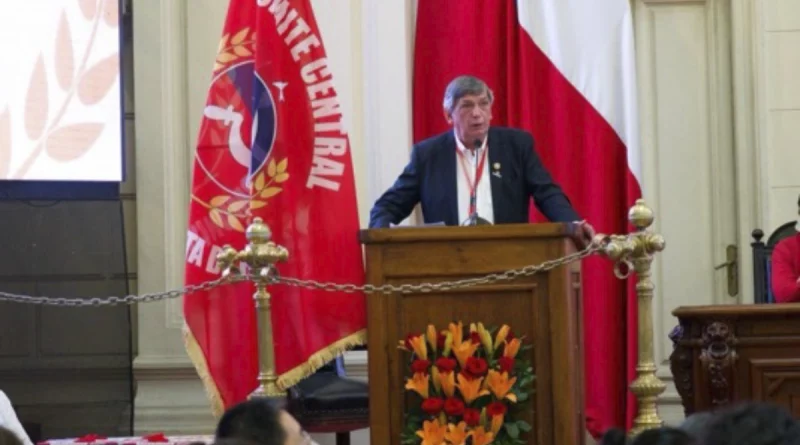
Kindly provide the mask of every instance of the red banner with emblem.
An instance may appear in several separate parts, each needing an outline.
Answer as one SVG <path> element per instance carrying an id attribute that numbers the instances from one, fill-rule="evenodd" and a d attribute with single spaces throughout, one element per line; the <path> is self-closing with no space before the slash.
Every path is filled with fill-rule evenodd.
<path id="1" fill-rule="evenodd" d="M 225 244 L 240 249 L 245 245 L 245 229 L 254 217 L 260 217 L 272 229 L 273 241 L 289 250 L 289 260 L 277 266 L 281 275 L 304 279 L 361 284 L 365 279 L 358 235 L 359 223 L 349 142 L 329 63 L 309 0 L 231 0 L 214 67 L 199 133 L 193 173 L 186 256 L 186 285 L 197 284 L 218 278 L 221 272 L 215 258 Z M 184 300 L 186 348 L 207 388 L 216 414 L 245 399 L 257 387 L 258 359 L 252 283 L 239 283 L 187 295 Z M 271 288 L 276 369 L 281 387 L 291 386 L 348 348 L 366 342 L 366 308 L 363 294 L 335 293 L 277 285 Z"/>

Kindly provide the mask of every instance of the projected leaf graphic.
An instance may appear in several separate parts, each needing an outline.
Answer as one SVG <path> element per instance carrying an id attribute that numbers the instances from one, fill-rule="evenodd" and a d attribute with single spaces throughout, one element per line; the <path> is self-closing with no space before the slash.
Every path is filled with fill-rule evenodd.
<path id="1" fill-rule="evenodd" d="M 100 135 L 104 127 L 103 123 L 81 123 L 62 127 L 52 132 L 48 137 L 46 143 L 46 151 L 49 156 L 58 161 L 70 161 L 78 158 L 85 154 L 93 145 Z"/>
<path id="2" fill-rule="evenodd" d="M 45 67 L 43 58 L 40 54 L 31 76 L 26 96 L 25 117 L 25 126 L 28 137 L 32 140 L 38 139 L 42 134 L 47 122 L 49 102 L 47 81 Z"/>
<path id="3" fill-rule="evenodd" d="M 91 105 L 96 103 L 103 99 L 109 92 L 117 77 L 119 70 L 118 55 L 113 55 L 103 59 L 92 66 L 80 80 L 78 85 L 77 94 L 80 101 L 86 105 Z"/>
<path id="4" fill-rule="evenodd" d="M 79 0 L 79 5 L 82 13 L 87 20 L 93 20 L 97 13 L 97 0 Z"/>
<path id="5" fill-rule="evenodd" d="M 74 56 L 72 46 L 72 38 L 68 20 L 65 12 L 62 12 L 56 39 L 55 56 L 55 66 L 56 78 L 62 89 L 66 90 L 71 86 L 74 75 Z"/>
<path id="6" fill-rule="evenodd" d="M 6 111 L 0 113 L 0 178 L 5 179 L 7 176 L 9 168 L 11 153 L 11 136 L 10 113 L 7 109 Z"/>
<path id="7" fill-rule="evenodd" d="M 118 13 L 118 0 L 104 0 L 103 7 L 103 19 L 107 26 L 115 29 L 118 25 L 119 16 Z"/>

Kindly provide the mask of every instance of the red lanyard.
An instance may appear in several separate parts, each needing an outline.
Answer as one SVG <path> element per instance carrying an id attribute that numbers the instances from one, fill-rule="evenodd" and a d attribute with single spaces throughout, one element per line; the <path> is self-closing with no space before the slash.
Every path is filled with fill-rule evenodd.
<path id="1" fill-rule="evenodd" d="M 483 152 L 475 173 L 475 178 L 473 182 L 466 163 L 466 159 L 464 154 L 461 149 L 457 149 L 460 159 L 460 163 L 469 188 L 470 188 L 470 200 L 469 215 L 475 215 L 477 205 L 476 200 L 476 195 L 477 187 L 482 177 L 487 156 L 488 148 L 482 148 Z"/>

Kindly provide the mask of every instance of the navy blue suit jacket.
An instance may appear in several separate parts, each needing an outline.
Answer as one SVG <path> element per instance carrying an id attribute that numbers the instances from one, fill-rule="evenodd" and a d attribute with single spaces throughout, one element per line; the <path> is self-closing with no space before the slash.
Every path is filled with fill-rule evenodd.
<path id="1" fill-rule="evenodd" d="M 581 219 L 560 187 L 552 179 L 534 150 L 534 141 L 531 135 L 525 131 L 491 126 L 488 137 L 488 157 L 485 173 L 491 178 L 494 224 L 529 222 L 529 206 L 531 197 L 537 207 L 551 222 L 573 222 Z M 371 211 L 369 228 L 387 227 L 391 224 L 397 224 L 407 218 L 417 204 L 421 203 L 425 223 L 438 223 L 443 222 L 447 225 L 459 225 L 457 195 L 456 143 L 453 131 L 449 131 L 425 140 L 413 147 L 410 161 L 391 188 L 378 199 Z M 493 173 L 496 162 L 500 164 L 499 177 Z"/>

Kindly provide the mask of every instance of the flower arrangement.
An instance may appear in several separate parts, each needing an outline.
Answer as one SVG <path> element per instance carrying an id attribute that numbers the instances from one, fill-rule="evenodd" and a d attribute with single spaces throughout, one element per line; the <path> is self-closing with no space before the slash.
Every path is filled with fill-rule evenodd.
<path id="1" fill-rule="evenodd" d="M 470 324 L 468 330 L 460 323 L 449 323 L 448 329 L 440 331 L 430 324 L 425 334 L 410 334 L 400 342 L 399 348 L 411 353 L 410 370 L 412 376 L 406 379 L 405 389 L 415 396 L 405 417 L 403 440 L 404 445 L 509 445 L 524 444 L 520 434 L 531 430 L 531 425 L 520 419 L 521 403 L 528 400 L 535 376 L 529 362 L 520 358 L 520 352 L 529 350 L 531 346 L 522 344 L 522 339 L 516 338 L 507 324 L 497 329 L 486 329 L 482 323 Z"/>

